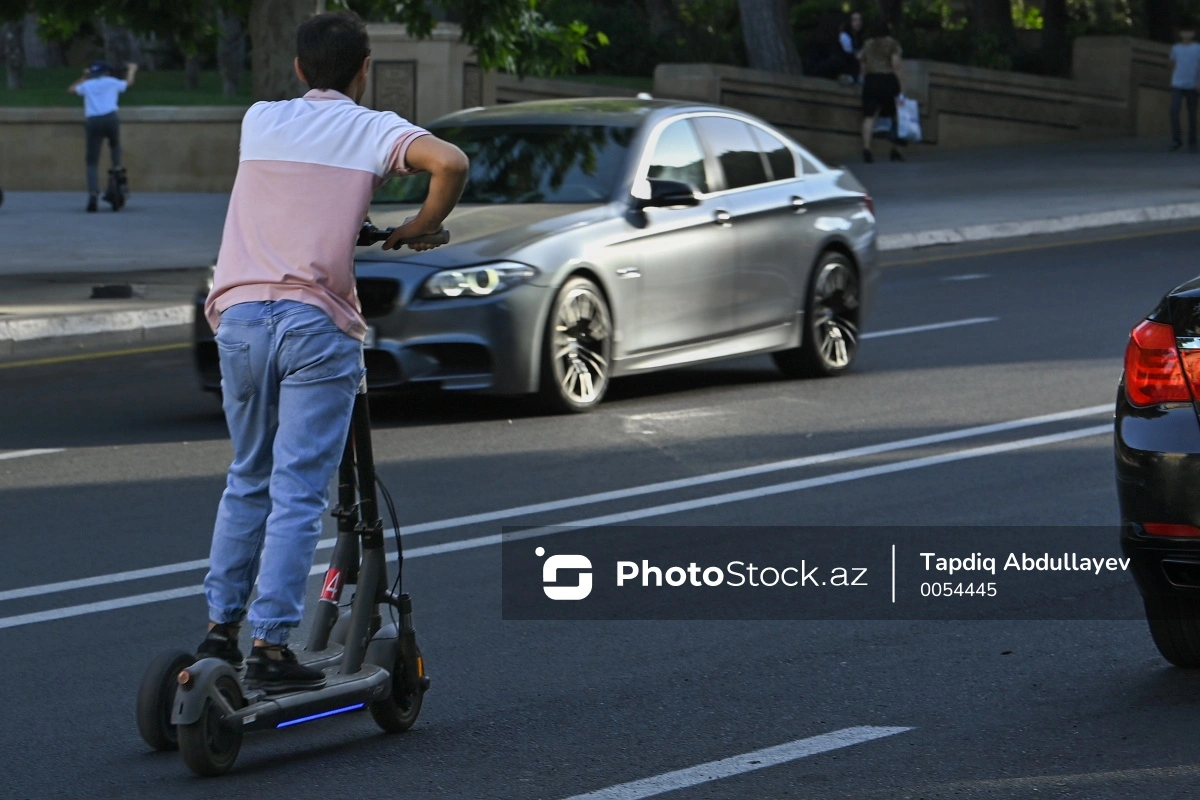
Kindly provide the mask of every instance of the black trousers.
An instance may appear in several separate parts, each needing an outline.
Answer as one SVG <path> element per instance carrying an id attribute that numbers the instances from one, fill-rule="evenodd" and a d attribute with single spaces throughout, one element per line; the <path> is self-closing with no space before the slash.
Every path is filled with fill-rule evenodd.
<path id="1" fill-rule="evenodd" d="M 118 169 L 121 165 L 121 152 L 119 136 L 120 129 L 118 116 L 116 112 L 105 115 L 86 117 L 86 159 L 88 190 L 91 195 L 99 194 L 98 179 L 98 163 L 103 142 L 106 138 L 109 142 L 112 166 Z"/>
<path id="2" fill-rule="evenodd" d="M 1197 145 L 1197 113 L 1198 93 L 1197 89 L 1186 89 L 1172 88 L 1171 120 L 1173 144 L 1181 145 L 1183 142 L 1180 119 L 1180 113 L 1182 105 L 1186 99 L 1188 122 L 1188 147 L 1194 149 Z"/>

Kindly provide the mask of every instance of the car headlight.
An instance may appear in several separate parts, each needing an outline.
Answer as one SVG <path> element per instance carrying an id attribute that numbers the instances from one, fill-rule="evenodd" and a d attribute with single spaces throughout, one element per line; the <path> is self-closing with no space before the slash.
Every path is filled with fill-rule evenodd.
<path id="1" fill-rule="evenodd" d="M 500 262 L 472 267 L 440 271 L 427 279 L 422 288 L 421 297 L 428 298 L 485 297 L 505 291 L 529 280 L 537 274 L 537 270 L 527 265 L 509 262 Z"/>

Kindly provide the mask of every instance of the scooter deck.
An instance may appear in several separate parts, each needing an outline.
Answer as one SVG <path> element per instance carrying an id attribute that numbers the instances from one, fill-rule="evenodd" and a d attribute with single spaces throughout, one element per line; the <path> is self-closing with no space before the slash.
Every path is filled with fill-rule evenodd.
<path id="1" fill-rule="evenodd" d="M 240 726 L 243 731 L 248 731 L 286 727 L 311 720 L 360 709 L 370 703 L 385 699 L 391 692 L 392 684 L 390 671 L 373 664 L 364 664 L 358 672 L 343 676 L 334 665 L 325 669 L 327 684 L 319 689 L 273 694 L 267 694 L 261 690 L 251 690 L 246 693 L 247 705 L 235 712 L 224 720 L 227 725 Z"/>

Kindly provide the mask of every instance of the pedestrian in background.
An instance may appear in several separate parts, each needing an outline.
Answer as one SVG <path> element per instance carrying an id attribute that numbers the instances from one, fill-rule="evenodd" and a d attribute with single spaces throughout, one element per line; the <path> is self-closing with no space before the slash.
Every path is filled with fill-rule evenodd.
<path id="1" fill-rule="evenodd" d="M 843 65 L 842 75 L 849 77 L 852 83 L 859 82 L 861 71 L 861 65 L 859 58 L 864 42 L 864 27 L 862 14 L 856 11 L 850 13 L 842 26 L 839 36 L 839 42 L 843 55 Z"/>
<path id="2" fill-rule="evenodd" d="M 121 80 L 112 76 L 110 67 L 105 62 L 96 62 L 84 71 L 83 76 L 68 87 L 68 92 L 83 97 L 85 105 L 86 129 L 86 163 L 89 198 L 86 211 L 96 212 L 99 192 L 98 175 L 98 163 L 103 141 L 108 139 L 112 169 L 121 169 L 121 151 L 119 137 L 118 96 L 134 84 L 137 68 L 136 64 L 128 63 L 125 79 Z"/>
<path id="3" fill-rule="evenodd" d="M 864 161 L 871 164 L 874 160 L 871 144 L 876 122 L 881 115 L 892 119 L 891 140 L 893 144 L 890 155 L 891 161 L 904 161 L 903 157 L 896 146 L 899 142 L 898 133 L 897 103 L 903 101 L 899 97 L 904 94 L 903 81 L 902 47 L 890 34 L 890 26 L 884 19 L 872 23 L 870 38 L 864 43 L 859 57 L 863 68 L 862 108 L 863 112 L 862 132 Z"/>
<path id="4" fill-rule="evenodd" d="M 1179 37 L 1180 41 L 1170 50 L 1170 59 L 1173 67 L 1171 108 L 1172 150 L 1180 149 L 1183 143 L 1180 119 L 1181 108 L 1186 100 L 1188 120 L 1188 149 L 1192 152 L 1197 151 L 1197 81 L 1200 70 L 1200 43 L 1195 42 L 1195 25 L 1188 23 L 1180 27 Z"/>

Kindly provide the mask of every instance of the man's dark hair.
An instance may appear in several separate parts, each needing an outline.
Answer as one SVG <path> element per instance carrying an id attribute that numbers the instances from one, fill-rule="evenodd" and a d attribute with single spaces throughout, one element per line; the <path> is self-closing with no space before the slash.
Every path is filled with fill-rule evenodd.
<path id="1" fill-rule="evenodd" d="M 297 51 L 300 67 L 311 89 L 330 89 L 344 93 L 370 53 L 369 40 L 365 25 L 357 15 L 347 12 L 316 15 L 302 23 L 296 31 Z"/>

